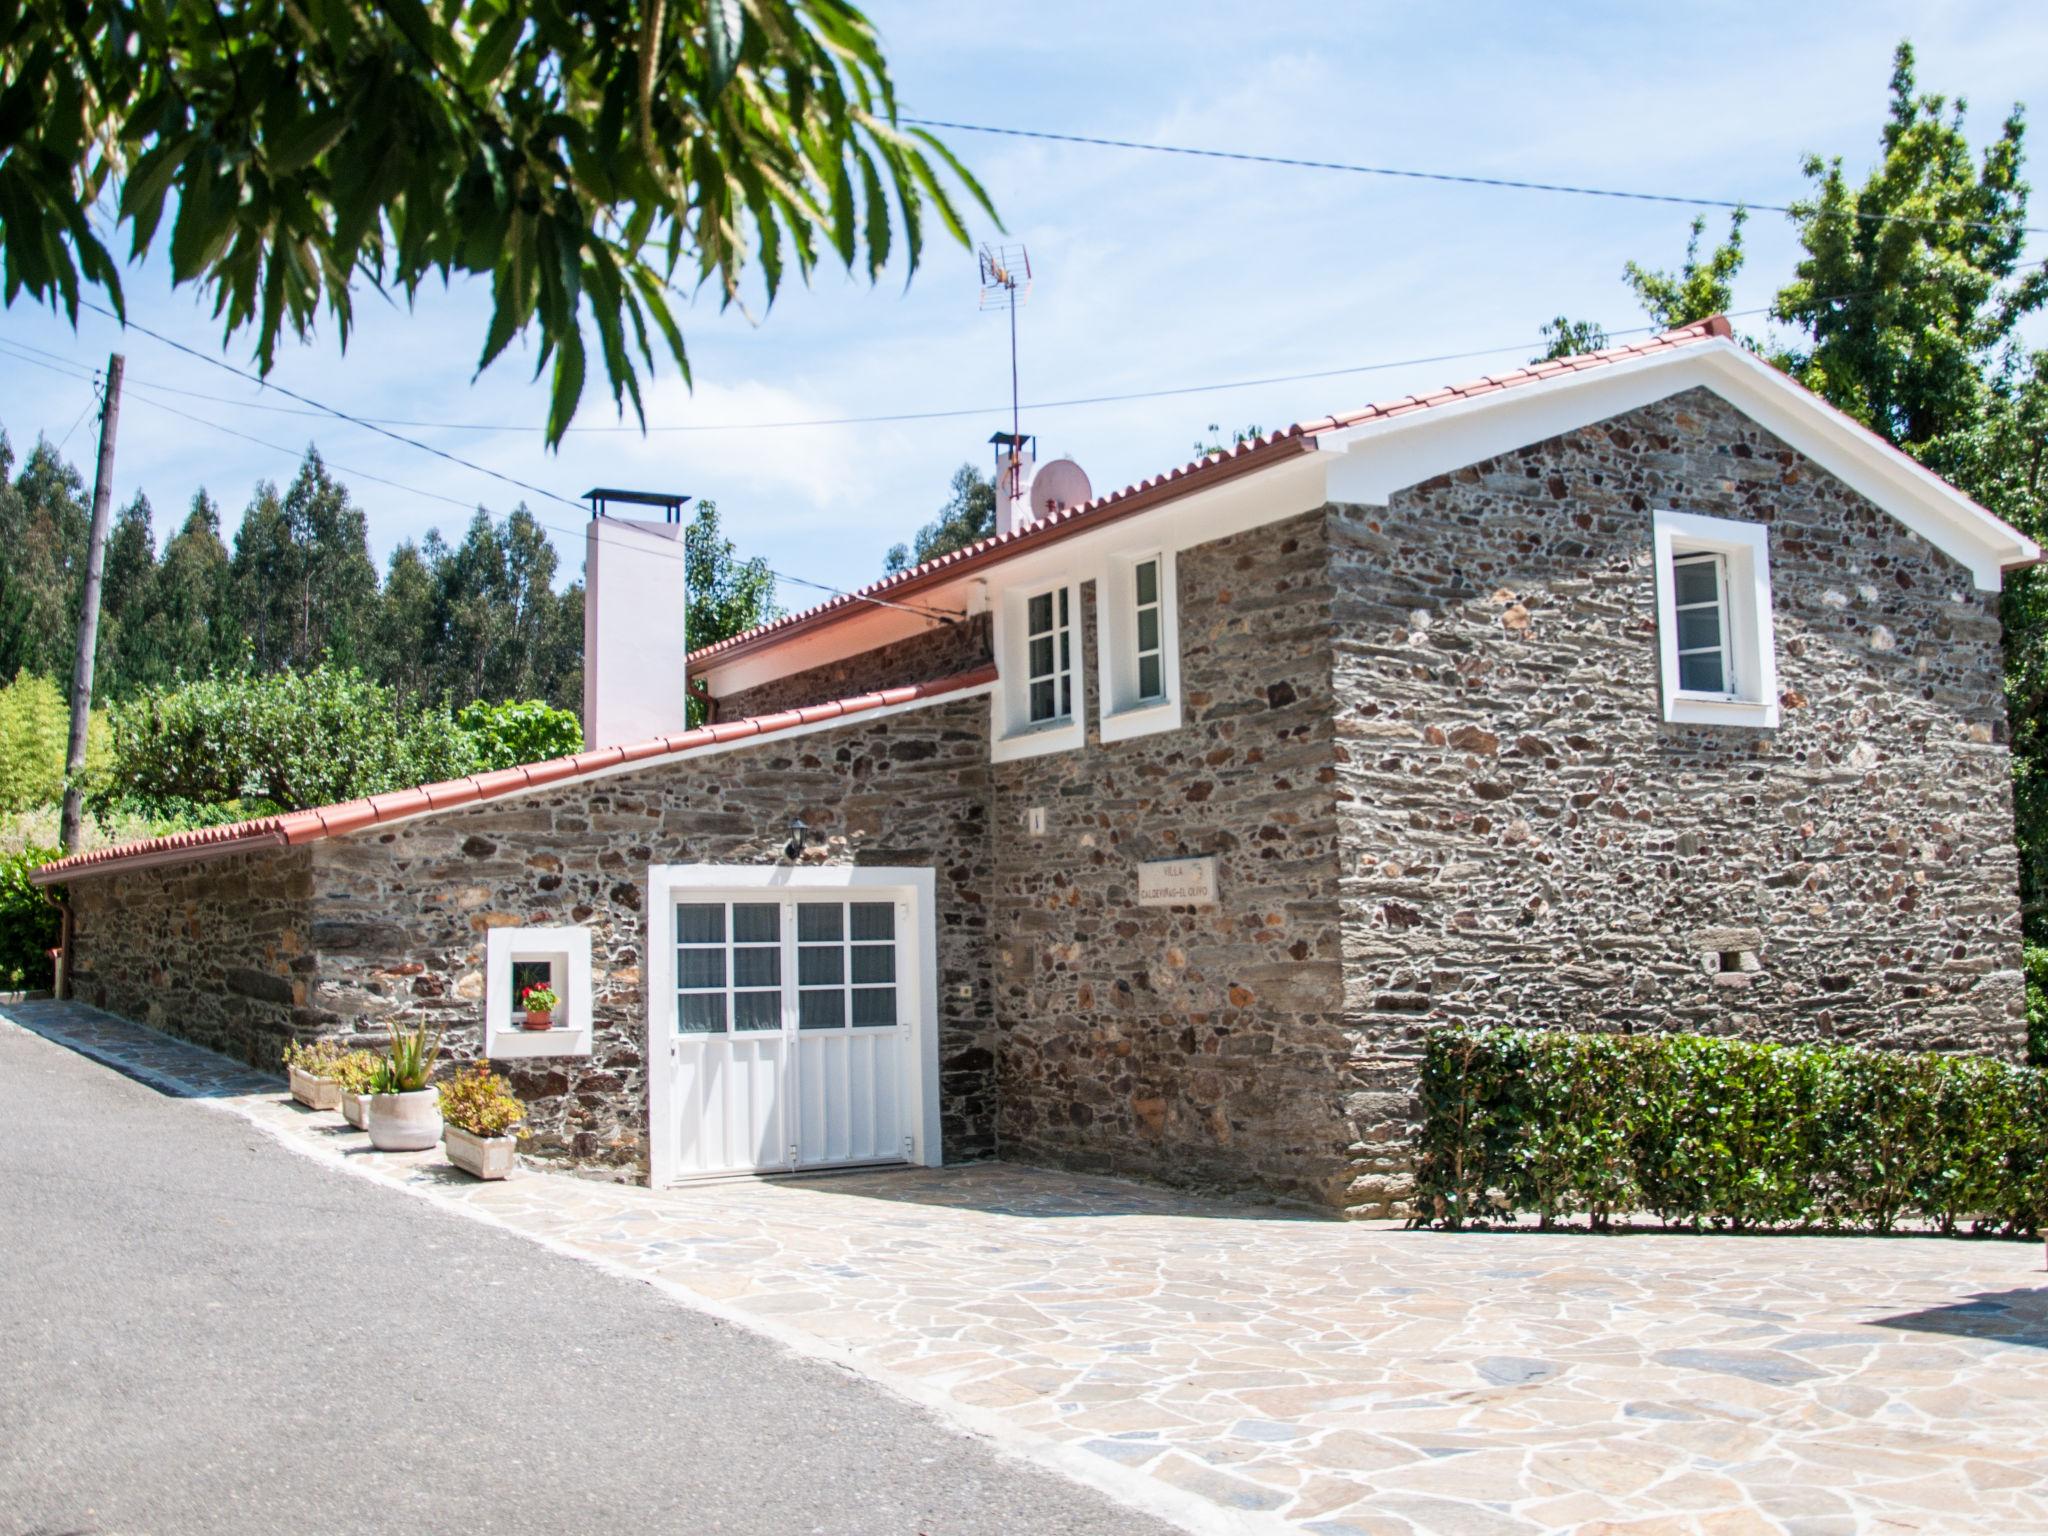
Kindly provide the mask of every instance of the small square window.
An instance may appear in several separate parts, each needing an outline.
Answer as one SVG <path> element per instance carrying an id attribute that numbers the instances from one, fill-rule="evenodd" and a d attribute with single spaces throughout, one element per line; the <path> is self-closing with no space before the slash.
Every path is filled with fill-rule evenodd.
<path id="1" fill-rule="evenodd" d="M 530 987 L 545 986 L 560 993 L 562 989 L 556 985 L 554 964 L 547 960 L 514 960 L 511 967 L 511 994 L 514 1000 L 522 999 Z"/>

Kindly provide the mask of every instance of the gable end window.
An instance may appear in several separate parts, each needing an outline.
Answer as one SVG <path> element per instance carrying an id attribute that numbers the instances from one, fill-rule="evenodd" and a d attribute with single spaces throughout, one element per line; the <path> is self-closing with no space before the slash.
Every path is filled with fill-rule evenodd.
<path id="1" fill-rule="evenodd" d="M 1669 722 L 1771 727 L 1779 723 L 1767 529 L 1757 524 L 1665 511 L 1654 514 L 1653 539 L 1663 712 Z"/>
<path id="2" fill-rule="evenodd" d="M 1109 556 L 1096 586 L 1099 595 L 1101 740 L 1109 742 L 1176 728 L 1181 724 L 1175 562 L 1172 550 L 1154 550 Z"/>
<path id="3" fill-rule="evenodd" d="M 1081 589 L 1078 581 L 1070 578 L 1002 593 L 995 610 L 995 643 L 1000 680 L 992 698 L 992 755 L 996 762 L 1075 749 L 1085 741 L 1081 687 Z"/>

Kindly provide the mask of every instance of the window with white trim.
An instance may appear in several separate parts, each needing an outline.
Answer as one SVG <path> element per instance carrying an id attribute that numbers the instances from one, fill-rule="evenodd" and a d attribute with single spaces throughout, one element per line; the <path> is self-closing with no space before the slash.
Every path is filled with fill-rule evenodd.
<path id="1" fill-rule="evenodd" d="M 1027 718 L 1033 726 L 1055 723 L 1073 715 L 1072 617 L 1070 591 L 1064 586 L 1029 597 L 1026 603 Z"/>
<path id="2" fill-rule="evenodd" d="M 1078 748 L 1086 740 L 1080 686 L 1081 649 L 1081 588 L 1071 576 L 1003 593 L 995 610 L 995 639 L 1000 682 L 993 699 L 993 755 L 998 761 Z"/>
<path id="3" fill-rule="evenodd" d="M 1181 724 L 1174 556 L 1168 549 L 1109 556 L 1097 585 L 1099 595 L 1101 736 L 1106 743 L 1176 727 Z"/>
<path id="4" fill-rule="evenodd" d="M 1664 719 L 1677 723 L 1776 726 L 1778 712 L 1767 531 L 1762 525 L 1662 510 L 1653 517 L 1653 543 Z"/>

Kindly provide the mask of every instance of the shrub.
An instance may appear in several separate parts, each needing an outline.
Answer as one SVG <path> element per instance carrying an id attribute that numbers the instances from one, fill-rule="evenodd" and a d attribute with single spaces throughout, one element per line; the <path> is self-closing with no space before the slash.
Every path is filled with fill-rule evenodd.
<path id="1" fill-rule="evenodd" d="M 440 1108 L 445 1122 L 479 1137 L 504 1136 L 525 1119 L 524 1107 L 512 1091 L 508 1081 L 491 1070 L 488 1061 L 479 1060 L 441 1085 Z"/>
<path id="2" fill-rule="evenodd" d="M 99 803 L 127 800 L 189 816 L 193 807 L 264 802 L 283 810 L 301 809 L 471 772 L 475 749 L 444 710 L 407 711 L 384 688 L 356 671 L 322 666 L 302 673 L 286 672 L 263 676 L 218 675 L 180 686 L 146 691 L 114 711 L 112 767 Z"/>
<path id="3" fill-rule="evenodd" d="M 1624 1036 L 1502 1029 L 1446 1029 L 1430 1036 L 1422 1076 L 1423 1129 L 1417 1179 L 1418 1218 L 1451 1227 L 1533 1213 L 1547 1227 L 1566 1214 L 1588 1213 L 1597 1226 L 1624 1209 L 1652 1210 L 1667 1223 L 1737 1229 L 1812 1227 L 1889 1232 L 1908 1219 L 1955 1231 L 2035 1232 L 2048 1214 L 2048 1072 L 1975 1057 L 1895 1052 L 1834 1045 L 1785 1045 L 1699 1036 Z"/>
<path id="4" fill-rule="evenodd" d="M 332 1079 L 337 1076 L 337 1065 L 345 1054 L 339 1043 L 330 1039 L 320 1039 L 309 1043 L 293 1042 L 286 1046 L 283 1056 L 283 1063 L 287 1070 L 296 1069 L 313 1076 Z"/>
<path id="5" fill-rule="evenodd" d="M 581 724 L 575 712 L 551 707 L 539 699 L 491 704 L 479 700 L 466 706 L 455 716 L 455 726 L 470 739 L 477 771 L 489 771 L 549 760 L 579 752 L 584 745 Z"/>
<path id="6" fill-rule="evenodd" d="M 18 812 L 62 800 L 69 725 L 69 709 L 63 685 L 57 680 L 23 671 L 0 689 L 0 812 Z M 94 787 L 107 771 L 109 755 L 108 721 L 105 711 L 93 711 L 88 717 L 86 789 Z"/>
<path id="7" fill-rule="evenodd" d="M 2029 1064 L 2048 1067 L 2048 946 L 2027 944 L 2024 949 L 2025 997 Z"/>
<path id="8" fill-rule="evenodd" d="M 343 1053 L 335 1059 L 327 1075 L 333 1078 L 344 1091 L 360 1095 L 371 1092 L 379 1066 L 379 1058 L 370 1051 L 358 1049 Z"/>
<path id="9" fill-rule="evenodd" d="M 0 855 L 0 985 L 9 990 L 48 988 L 55 978 L 48 951 L 61 941 L 61 919 L 58 909 L 43 898 L 43 892 L 28 881 L 30 871 L 58 857 L 58 849 L 32 845 L 18 853 Z"/>

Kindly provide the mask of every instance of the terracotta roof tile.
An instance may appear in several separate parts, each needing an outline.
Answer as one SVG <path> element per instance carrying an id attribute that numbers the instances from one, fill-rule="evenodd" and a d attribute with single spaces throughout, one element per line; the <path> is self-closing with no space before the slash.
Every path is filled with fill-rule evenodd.
<path id="1" fill-rule="evenodd" d="M 1728 320 L 1718 316 L 1636 342 L 1518 369 L 1420 395 L 1411 395 L 1266 433 L 1212 455 L 1176 467 L 1003 535 L 999 534 L 692 653 L 686 661 L 693 668 L 758 648 L 863 610 L 868 598 L 908 594 L 1080 531 L 1076 524 L 1092 526 L 1138 511 L 1195 486 L 1216 484 L 1313 449 L 1320 434 L 1553 378 L 1562 373 L 1584 371 L 1733 334 Z"/>
<path id="2" fill-rule="evenodd" d="M 560 758 L 449 781 L 397 790 L 341 803 L 136 841 L 56 860 L 30 873 L 36 884 L 185 859 L 303 844 L 410 817 L 445 811 L 600 772 L 628 763 L 673 755 L 734 741 L 763 738 L 805 724 L 836 719 L 923 699 L 935 700 L 993 682 L 997 669 L 987 665 L 945 679 L 894 688 L 806 709 L 718 724 L 624 746 L 603 747 Z"/>

